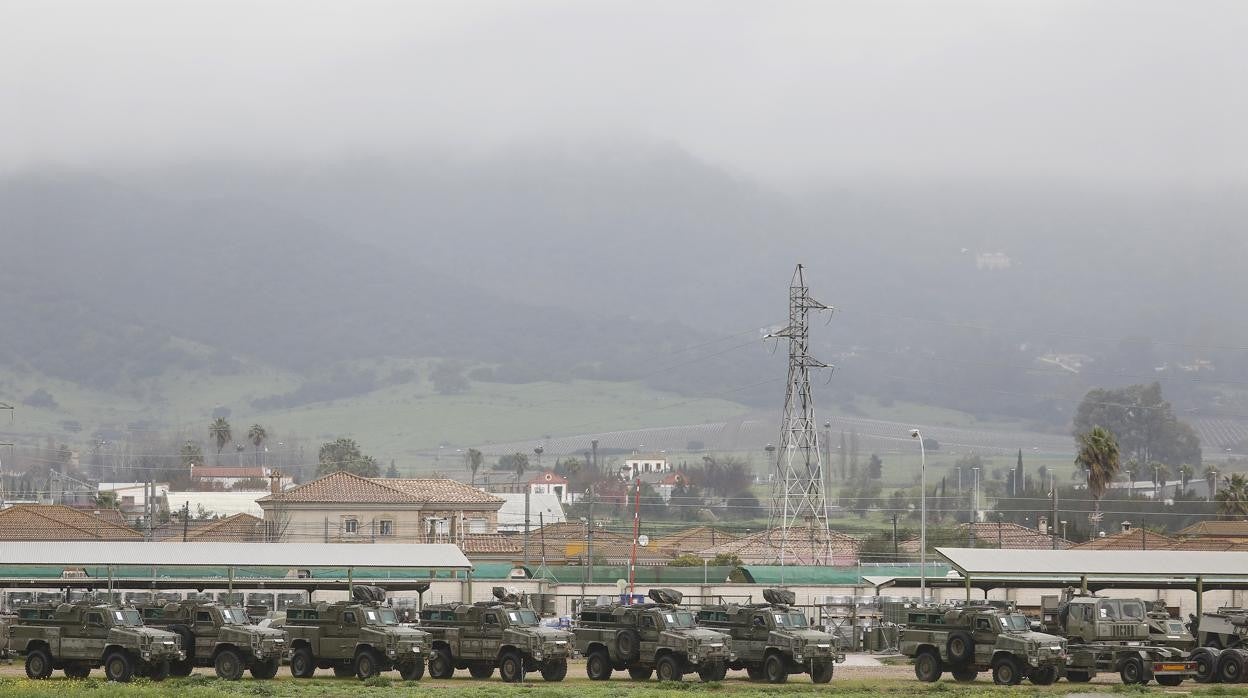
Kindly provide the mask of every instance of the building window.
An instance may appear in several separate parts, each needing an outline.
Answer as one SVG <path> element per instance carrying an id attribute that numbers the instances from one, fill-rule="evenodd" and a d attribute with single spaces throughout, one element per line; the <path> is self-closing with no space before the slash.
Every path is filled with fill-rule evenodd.
<path id="1" fill-rule="evenodd" d="M 394 535 L 394 524 L 393 520 L 383 519 L 379 523 L 379 535 L 386 536 L 390 536 Z"/>
<path id="2" fill-rule="evenodd" d="M 474 518 L 467 521 L 469 533 L 487 533 L 487 521 L 484 519 Z"/>
<path id="3" fill-rule="evenodd" d="M 355 518 L 346 518 L 343 523 L 343 529 L 346 534 L 355 534 L 358 530 L 358 520 Z"/>

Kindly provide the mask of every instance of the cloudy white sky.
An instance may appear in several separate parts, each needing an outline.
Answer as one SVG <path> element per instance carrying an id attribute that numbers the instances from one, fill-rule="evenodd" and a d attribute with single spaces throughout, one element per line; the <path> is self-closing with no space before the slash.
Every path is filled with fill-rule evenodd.
<path id="1" fill-rule="evenodd" d="M 7 170 L 45 163 L 110 166 L 194 157 L 313 158 L 435 146 L 455 153 L 534 143 L 668 143 L 748 174 L 786 183 L 859 176 L 1039 176 L 1083 180 L 1182 182 L 1219 185 L 1248 179 L 1248 3 L 1240 1 L 1057 0 L 732 2 L 728 1 L 318 2 L 309 0 L 226 2 L 0 0 L 0 161 Z"/>

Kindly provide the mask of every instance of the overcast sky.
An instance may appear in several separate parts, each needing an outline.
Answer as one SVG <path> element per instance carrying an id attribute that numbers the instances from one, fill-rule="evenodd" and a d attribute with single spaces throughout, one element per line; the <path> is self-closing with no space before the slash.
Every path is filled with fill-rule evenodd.
<path id="1" fill-rule="evenodd" d="M 478 152 L 519 144 L 666 143 L 742 172 L 783 184 L 862 176 L 1043 176 L 1077 180 L 1221 185 L 1248 180 L 1248 1 L 1062 1 L 902 2 L 886 0 L 789 2 L 667 1 L 338 2 L 0 1 L 0 162 L 5 169 L 49 162 L 109 166 L 197 157 L 312 158 L 435 146 L 453 152 Z"/>

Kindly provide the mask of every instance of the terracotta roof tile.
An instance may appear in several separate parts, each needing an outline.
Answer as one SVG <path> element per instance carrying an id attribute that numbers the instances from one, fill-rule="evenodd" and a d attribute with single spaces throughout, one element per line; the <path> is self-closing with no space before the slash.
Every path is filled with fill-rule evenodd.
<path id="1" fill-rule="evenodd" d="M 1180 537 L 1208 536 L 1230 538 L 1248 538 L 1248 520 L 1222 520 L 1210 519 L 1200 521 L 1177 532 L 1176 535 Z"/>
<path id="2" fill-rule="evenodd" d="M 1174 538 L 1143 529 L 1136 529 L 1105 536 L 1101 538 L 1096 538 L 1085 543 L 1073 546 L 1073 550 L 1160 550 L 1172 548 L 1178 541 Z"/>
<path id="3" fill-rule="evenodd" d="M 21 504 L 0 510 L 0 540 L 15 541 L 77 541 L 90 540 L 135 541 L 144 539 L 141 533 L 133 529 L 83 511 L 60 505 Z"/>
<path id="4" fill-rule="evenodd" d="M 709 526 L 697 526 L 672 533 L 654 540 L 651 544 L 657 547 L 673 548 L 681 552 L 697 551 L 738 540 L 741 536 Z"/>
<path id="5" fill-rule="evenodd" d="M 450 479 L 403 479 L 375 478 L 376 482 L 398 489 L 423 502 L 442 502 L 466 504 L 497 504 L 500 508 L 504 501 L 503 498 L 490 494 L 469 485 Z"/>
<path id="6" fill-rule="evenodd" d="M 465 484 L 450 479 L 412 479 L 366 478 L 344 471 L 338 471 L 288 490 L 261 498 L 258 502 L 313 503 L 383 503 L 406 504 L 448 503 L 453 504 L 481 504 L 502 506 L 503 500 Z"/>
<path id="7" fill-rule="evenodd" d="M 492 534 L 470 533 L 464 535 L 463 539 L 459 544 L 461 549 L 467 556 L 492 554 L 497 555 L 512 555 L 519 556 L 523 554 L 523 537 L 511 534 Z M 533 557 L 540 555 L 540 544 L 535 547 L 532 538 L 530 544 L 530 552 Z"/>
<path id="8" fill-rule="evenodd" d="M 795 527 L 789 530 L 787 556 L 804 559 L 821 557 L 826 550 L 830 552 L 834 564 L 850 564 L 857 561 L 861 545 L 860 541 L 852 536 L 834 531 L 825 539 L 821 528 Z M 702 557 L 709 558 L 719 554 L 734 554 L 747 564 L 772 564 L 781 558 L 781 545 L 778 535 L 768 531 L 761 531 L 736 540 L 704 549 L 694 553 Z"/>

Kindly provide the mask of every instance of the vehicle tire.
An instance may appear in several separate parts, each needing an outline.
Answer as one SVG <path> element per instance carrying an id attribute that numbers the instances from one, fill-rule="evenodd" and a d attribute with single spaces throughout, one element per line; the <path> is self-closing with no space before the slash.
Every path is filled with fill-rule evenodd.
<path id="1" fill-rule="evenodd" d="M 676 657 L 670 654 L 667 654 L 659 658 L 656 667 L 656 673 L 658 681 L 673 681 L 678 682 L 683 680 L 683 674 L 680 662 Z"/>
<path id="2" fill-rule="evenodd" d="M 964 683 L 974 681 L 978 676 L 978 672 L 971 666 L 960 666 L 952 669 L 951 674 L 956 681 Z"/>
<path id="3" fill-rule="evenodd" d="M 499 662 L 499 672 L 501 680 L 508 683 L 516 683 L 523 682 L 525 678 L 524 658 L 515 650 L 504 653 Z"/>
<path id="4" fill-rule="evenodd" d="M 1217 661 L 1217 678 L 1219 683 L 1237 683 L 1244 679 L 1244 657 L 1242 652 L 1232 649 L 1222 651 Z"/>
<path id="5" fill-rule="evenodd" d="M 472 679 L 482 680 L 491 678 L 494 672 L 494 666 L 489 664 L 479 663 L 474 663 L 467 668 Z"/>
<path id="6" fill-rule="evenodd" d="M 725 680 L 728 670 L 728 665 L 725 663 L 719 663 L 718 666 L 717 677 L 713 680 L 717 681 L 721 681 Z"/>
<path id="7" fill-rule="evenodd" d="M 558 682 L 563 681 L 567 674 L 567 659 L 560 659 L 558 660 L 548 660 L 541 668 L 540 672 L 543 679 L 548 682 Z"/>
<path id="8" fill-rule="evenodd" d="M 1092 675 L 1090 672 L 1075 670 L 1068 670 L 1066 676 L 1067 681 L 1073 683 L 1086 683 L 1092 680 Z"/>
<path id="9" fill-rule="evenodd" d="M 419 680 L 424 676 L 426 668 L 423 659 L 407 660 L 399 666 L 400 677 L 405 681 L 412 681 Z"/>
<path id="10" fill-rule="evenodd" d="M 310 648 L 306 646 L 302 646 L 295 649 L 290 660 L 290 669 L 292 677 L 302 679 L 311 678 L 315 673 L 317 666 L 314 657 Z"/>
<path id="11" fill-rule="evenodd" d="M 1155 677 L 1159 685 L 1170 687 L 1175 687 L 1181 685 L 1184 679 L 1183 675 L 1163 675 Z"/>
<path id="12" fill-rule="evenodd" d="M 726 673 L 726 665 L 720 661 L 715 663 L 705 663 L 699 667 L 698 672 L 699 678 L 702 682 L 706 683 L 722 681 Z"/>
<path id="13" fill-rule="evenodd" d="M 942 663 L 939 657 L 934 650 L 930 649 L 919 653 L 916 657 L 914 665 L 916 678 L 921 681 L 926 682 L 933 682 L 938 681 L 942 673 Z"/>
<path id="14" fill-rule="evenodd" d="M 589 679 L 596 681 L 604 681 L 609 680 L 612 672 L 612 665 L 609 657 L 606 651 L 600 649 L 593 652 L 587 657 L 586 666 L 586 672 Z"/>
<path id="15" fill-rule="evenodd" d="M 1196 673 L 1195 680 L 1199 683 L 1218 683 L 1217 665 L 1222 650 L 1211 648 L 1198 648 L 1191 653 L 1191 660 L 1196 664 Z"/>
<path id="16" fill-rule="evenodd" d="M 946 647 L 948 659 L 950 664 L 954 665 L 971 663 L 974 658 L 974 642 L 970 634 L 960 631 L 956 631 L 951 633 L 947 641 Z"/>
<path id="17" fill-rule="evenodd" d="M 53 669 L 53 664 L 51 656 L 46 650 L 40 649 L 35 649 L 28 652 L 25 662 L 25 671 L 28 678 L 36 680 L 46 679 L 51 676 Z"/>
<path id="18" fill-rule="evenodd" d="M 171 675 L 171 665 L 169 660 L 167 659 L 149 665 L 147 673 L 147 677 L 154 682 L 158 682 L 166 680 Z"/>
<path id="19" fill-rule="evenodd" d="M 750 681 L 760 681 L 765 677 L 761 667 L 749 666 L 746 668 L 747 676 Z"/>
<path id="20" fill-rule="evenodd" d="M 242 678 L 244 671 L 244 664 L 238 652 L 230 648 L 226 648 L 219 651 L 215 657 L 213 664 L 215 672 L 218 678 L 230 681 L 236 681 Z"/>
<path id="21" fill-rule="evenodd" d="M 1119 667 L 1119 671 L 1121 682 L 1125 685 L 1131 685 L 1147 683 L 1142 660 L 1138 656 L 1125 658 Z M 1242 662 L 1240 662 L 1235 669 L 1237 677 L 1242 671 Z"/>
<path id="22" fill-rule="evenodd" d="M 1058 678 L 1058 671 L 1057 667 L 1051 666 L 1045 666 L 1030 671 L 1028 675 L 1028 679 L 1033 685 L 1046 686 L 1054 684 Z"/>
<path id="23" fill-rule="evenodd" d="M 134 676 L 134 664 L 129 654 L 123 651 L 113 651 L 106 656 L 104 660 L 104 669 L 107 680 L 122 683 L 128 683 Z"/>
<path id="24" fill-rule="evenodd" d="M 91 672 L 91 667 L 83 664 L 74 664 L 68 665 L 64 668 L 65 677 L 72 679 L 83 679 L 88 678 Z"/>
<path id="25" fill-rule="evenodd" d="M 435 648 L 429 660 L 428 670 L 431 677 L 437 679 L 452 679 L 455 669 L 452 656 L 449 648 L 443 646 Z"/>
<path id="26" fill-rule="evenodd" d="M 640 643 L 640 636 L 636 630 L 627 629 L 619 632 L 616 636 L 617 647 L 620 655 L 625 661 L 629 661 L 637 659 L 639 655 Z"/>
<path id="27" fill-rule="evenodd" d="M 813 663 L 810 674 L 812 683 L 817 684 L 828 684 L 832 679 L 834 674 L 835 666 L 834 661 L 829 659 L 817 661 Z"/>
<path id="28" fill-rule="evenodd" d="M 763 667 L 763 673 L 768 683 L 777 684 L 785 683 L 788 678 L 787 669 L 783 657 L 778 653 L 773 653 L 765 656 Z"/>
<path id="29" fill-rule="evenodd" d="M 1002 656 L 993 661 L 992 668 L 992 672 L 994 683 L 998 685 L 1014 685 L 1020 682 L 1022 678 L 1022 674 L 1015 659 L 1010 656 Z"/>
<path id="30" fill-rule="evenodd" d="M 353 662 L 353 668 L 356 677 L 361 680 L 366 680 L 378 675 L 381 671 L 381 657 L 373 650 L 368 647 L 357 652 L 356 656 Z"/>
<path id="31" fill-rule="evenodd" d="M 254 661 L 249 670 L 254 679 L 266 680 L 275 678 L 280 666 L 280 659 L 276 658 L 272 659 L 260 661 Z"/>
<path id="32" fill-rule="evenodd" d="M 628 672 L 631 679 L 635 681 L 649 681 L 653 674 L 653 668 L 633 667 L 629 667 Z"/>

